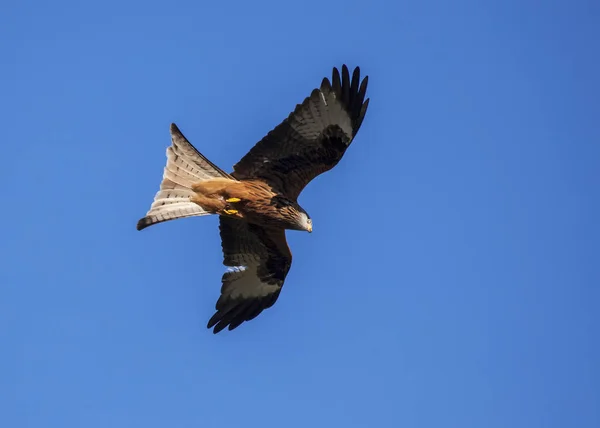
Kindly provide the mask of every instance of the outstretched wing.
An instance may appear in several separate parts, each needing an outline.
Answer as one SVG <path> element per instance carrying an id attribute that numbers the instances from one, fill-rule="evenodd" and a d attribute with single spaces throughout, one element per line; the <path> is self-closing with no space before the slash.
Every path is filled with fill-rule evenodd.
<path id="1" fill-rule="evenodd" d="M 289 116 L 251 149 L 234 167 L 234 176 L 239 179 L 256 178 L 262 179 L 289 198 L 295 200 L 306 185 L 318 175 L 331 169 L 339 162 L 361 126 L 368 107 L 369 99 L 365 99 L 368 77 L 360 81 L 360 69 L 356 66 L 350 79 L 348 68 L 343 64 L 341 76 L 337 68 L 333 69 L 332 80 L 324 78 L 319 89 L 315 89 Z"/>
<path id="2" fill-rule="evenodd" d="M 285 231 L 281 229 L 268 229 L 233 218 L 220 216 L 220 232 L 224 257 L 223 264 L 231 268 L 222 276 L 221 295 L 216 304 L 216 312 L 208 322 L 207 328 L 213 328 L 215 334 L 227 327 L 231 331 L 244 322 L 252 319 L 259 315 L 263 310 L 272 306 L 278 298 L 286 276 L 291 266 L 292 256 L 285 238 Z"/>

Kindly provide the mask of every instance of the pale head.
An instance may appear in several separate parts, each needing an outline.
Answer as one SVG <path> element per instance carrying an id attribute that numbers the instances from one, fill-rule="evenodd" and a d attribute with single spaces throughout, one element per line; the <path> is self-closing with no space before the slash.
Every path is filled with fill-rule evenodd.
<path id="1" fill-rule="evenodd" d="M 280 216 L 285 224 L 285 228 L 302 231 L 312 232 L 313 228 L 312 220 L 308 214 L 297 202 L 279 195 L 271 199 L 271 204 L 276 206 Z"/>
<path id="2" fill-rule="evenodd" d="M 299 219 L 299 226 L 304 230 L 310 233 L 312 232 L 312 227 L 313 229 L 312 223 L 312 219 L 304 212 L 300 212 Z"/>

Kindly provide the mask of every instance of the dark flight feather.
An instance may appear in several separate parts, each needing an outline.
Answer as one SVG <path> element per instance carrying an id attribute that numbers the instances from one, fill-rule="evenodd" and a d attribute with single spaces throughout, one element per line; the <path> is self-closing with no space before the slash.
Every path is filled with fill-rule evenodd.
<path id="1" fill-rule="evenodd" d="M 236 270 L 224 273 L 222 280 L 221 295 L 215 306 L 216 312 L 207 323 L 207 328 L 213 328 L 215 334 L 227 327 L 231 330 L 259 315 L 263 310 L 272 306 L 278 298 L 283 284 L 291 266 L 292 255 L 286 242 L 284 229 L 268 229 L 236 219 L 225 217 L 220 217 L 220 233 L 224 258 L 223 264 Z"/>
<path id="2" fill-rule="evenodd" d="M 364 100 L 369 77 L 364 78 L 360 84 L 360 70 L 357 66 L 353 72 L 351 81 L 347 66 L 343 64 L 341 76 L 337 68 L 333 69 L 331 82 L 325 77 L 319 89 L 315 89 L 285 120 L 271 131 L 248 152 L 234 167 L 233 176 L 238 179 L 260 178 L 291 199 L 296 199 L 306 185 L 317 176 L 331 169 L 339 162 L 359 130 L 367 110 L 369 99 Z"/>

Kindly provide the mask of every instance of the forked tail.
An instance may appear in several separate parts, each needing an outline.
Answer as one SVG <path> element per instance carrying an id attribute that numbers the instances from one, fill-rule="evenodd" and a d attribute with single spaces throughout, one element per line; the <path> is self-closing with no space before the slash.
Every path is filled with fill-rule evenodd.
<path id="1" fill-rule="evenodd" d="M 212 213 L 206 211 L 197 204 L 190 201 L 190 197 L 195 195 L 191 187 L 196 183 L 218 177 L 233 178 L 211 162 L 200 153 L 194 147 L 183 135 L 175 124 L 171 124 L 170 129 L 172 144 L 167 149 L 167 160 L 160 189 L 156 194 L 150 209 L 144 217 L 137 222 L 137 230 L 141 230 L 151 225 L 180 218 L 208 215 Z"/>

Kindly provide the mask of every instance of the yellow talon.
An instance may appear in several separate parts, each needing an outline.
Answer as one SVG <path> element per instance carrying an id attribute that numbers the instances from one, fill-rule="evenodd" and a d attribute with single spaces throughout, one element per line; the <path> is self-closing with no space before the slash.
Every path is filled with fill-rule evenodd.
<path id="1" fill-rule="evenodd" d="M 231 203 L 240 202 L 241 200 L 241 199 L 234 197 L 232 198 L 230 198 L 226 200 L 226 202 Z"/>
<path id="2" fill-rule="evenodd" d="M 238 210 L 229 210 L 225 209 L 224 212 L 229 215 L 233 215 L 238 213 Z"/>

